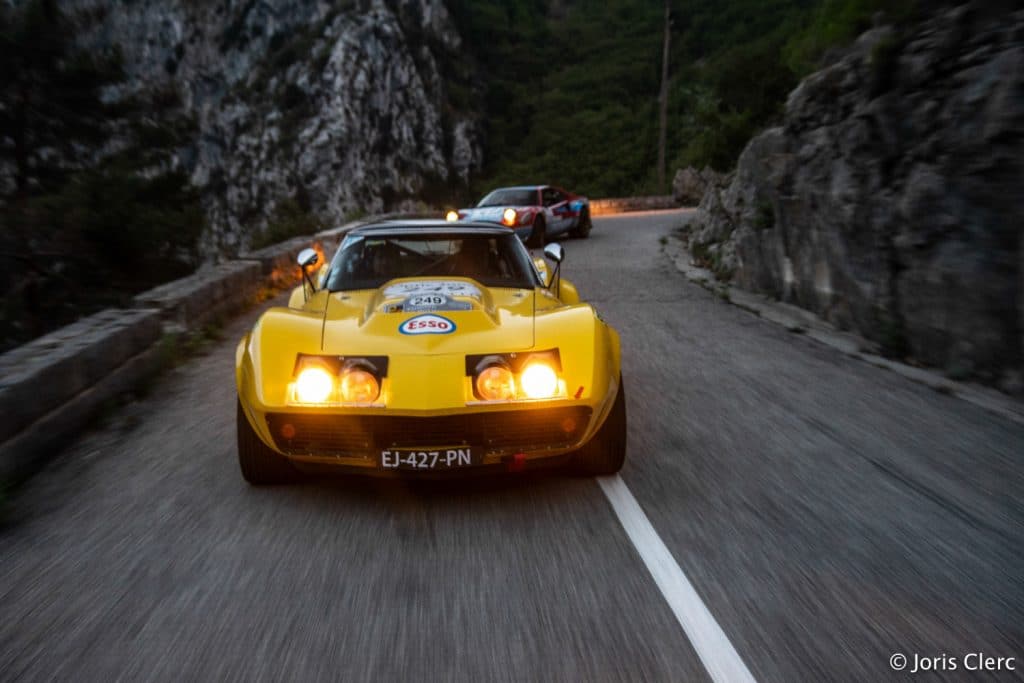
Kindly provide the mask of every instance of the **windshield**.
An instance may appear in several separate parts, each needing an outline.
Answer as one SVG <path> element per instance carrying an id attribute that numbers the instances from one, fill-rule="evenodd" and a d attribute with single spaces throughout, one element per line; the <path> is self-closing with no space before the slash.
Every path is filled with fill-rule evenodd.
<path id="1" fill-rule="evenodd" d="M 538 200 L 537 191 L 533 189 L 500 189 L 492 192 L 487 195 L 478 203 L 477 207 L 498 206 L 523 206 L 538 205 Z"/>
<path id="2" fill-rule="evenodd" d="M 438 234 L 422 235 L 409 234 L 383 235 L 355 235 L 347 238 L 332 262 L 326 285 L 330 292 L 377 288 L 392 279 L 411 277 L 470 277 L 488 287 L 532 288 L 539 284 L 528 253 L 511 230 L 507 235 Z"/>

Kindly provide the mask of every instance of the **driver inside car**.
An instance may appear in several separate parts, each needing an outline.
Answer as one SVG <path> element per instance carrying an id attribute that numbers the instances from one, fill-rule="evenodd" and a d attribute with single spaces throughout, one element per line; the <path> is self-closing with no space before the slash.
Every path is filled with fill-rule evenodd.
<path id="1" fill-rule="evenodd" d="M 491 239 L 462 239 L 459 250 L 453 255 L 448 274 L 454 276 L 467 277 L 479 280 L 486 280 L 498 275 L 498 269 L 494 267 L 495 255 L 491 247 Z"/>

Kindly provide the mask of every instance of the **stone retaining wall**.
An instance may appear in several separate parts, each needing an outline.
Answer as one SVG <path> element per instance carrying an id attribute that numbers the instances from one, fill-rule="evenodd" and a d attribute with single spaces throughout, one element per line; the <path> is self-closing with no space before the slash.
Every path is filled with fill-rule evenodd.
<path id="1" fill-rule="evenodd" d="M 137 295 L 134 299 L 137 306 L 160 309 L 165 323 L 182 330 L 195 329 L 215 318 L 227 316 L 243 307 L 254 298 L 257 289 L 265 280 L 260 262 L 247 260 L 231 261 L 201 269 L 190 276 L 169 282 Z"/>
<path id="2" fill-rule="evenodd" d="M 311 245 L 324 255 L 334 250 L 345 232 L 372 219 L 368 219 L 340 226 L 314 235 L 299 237 L 243 255 L 240 259 L 206 267 L 189 276 L 153 288 L 134 297 L 134 309 L 107 309 L 0 355 L 0 485 L 26 477 L 76 433 L 89 425 L 112 399 L 131 391 L 160 368 L 160 339 L 165 335 L 198 330 L 212 321 L 229 316 L 251 305 L 262 287 L 288 288 L 298 283 L 302 275 L 295 262 L 298 252 Z"/>
<path id="3" fill-rule="evenodd" d="M 25 474 L 50 453 L 59 450 L 62 441 L 85 425 L 107 401 L 139 381 L 156 367 L 154 347 L 162 335 L 161 312 L 153 307 L 127 310 L 109 309 L 90 316 L 10 351 L 0 356 L 0 447 L 0 482 L 13 480 Z"/>
<path id="4" fill-rule="evenodd" d="M 671 195 L 660 196 L 614 198 L 591 200 L 590 207 L 592 216 L 598 216 L 635 211 L 674 209 L 681 207 Z"/>

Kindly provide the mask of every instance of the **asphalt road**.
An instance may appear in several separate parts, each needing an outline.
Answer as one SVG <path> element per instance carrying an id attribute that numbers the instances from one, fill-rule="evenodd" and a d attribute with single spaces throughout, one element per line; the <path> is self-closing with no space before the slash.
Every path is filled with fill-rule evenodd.
<path id="1" fill-rule="evenodd" d="M 257 489 L 243 483 L 235 462 L 233 348 L 257 312 L 231 323 L 222 341 L 160 380 L 148 396 L 73 443 L 10 501 L 0 534 L 0 680 L 707 680 L 706 670 L 596 481 L 559 475 L 521 476 L 506 480 L 427 484 L 353 479 Z M 898 680 L 889 663 L 893 653 L 944 658 L 910 680 L 1020 680 L 1024 671 L 1024 427 L 808 340 L 722 301 L 675 273 L 658 241 L 685 217 L 677 211 L 596 219 L 590 239 L 567 241 L 564 272 L 622 333 L 629 416 L 629 450 L 622 478 L 753 676 L 759 681 Z M 965 654 L 1015 658 L 1015 671 L 966 672 Z"/>

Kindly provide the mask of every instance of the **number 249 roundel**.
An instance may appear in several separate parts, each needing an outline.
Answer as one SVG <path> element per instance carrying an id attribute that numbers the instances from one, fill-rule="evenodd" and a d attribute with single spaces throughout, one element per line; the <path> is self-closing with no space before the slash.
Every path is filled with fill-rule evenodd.
<path id="1" fill-rule="evenodd" d="M 426 334 L 449 334 L 457 328 L 454 322 L 442 316 L 428 314 L 416 316 L 407 320 L 399 327 L 399 331 L 403 334 L 411 335 Z"/>

